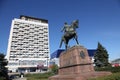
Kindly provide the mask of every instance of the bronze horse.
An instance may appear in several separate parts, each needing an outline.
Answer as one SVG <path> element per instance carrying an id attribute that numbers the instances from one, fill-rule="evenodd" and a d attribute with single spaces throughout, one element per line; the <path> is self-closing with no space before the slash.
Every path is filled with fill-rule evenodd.
<path id="1" fill-rule="evenodd" d="M 64 36 L 63 34 L 60 44 L 59 48 L 60 47 L 61 49 L 62 43 L 63 41 L 65 45 L 66 50 L 67 48 L 68 50 L 68 44 L 69 40 L 73 38 L 74 39 L 75 39 L 77 44 L 79 45 L 79 42 L 78 42 L 76 28 L 80 27 L 78 26 L 78 22 L 79 24 L 78 20 L 74 20 L 71 25 L 68 26 L 67 24 L 67 28 L 65 30 Z"/>

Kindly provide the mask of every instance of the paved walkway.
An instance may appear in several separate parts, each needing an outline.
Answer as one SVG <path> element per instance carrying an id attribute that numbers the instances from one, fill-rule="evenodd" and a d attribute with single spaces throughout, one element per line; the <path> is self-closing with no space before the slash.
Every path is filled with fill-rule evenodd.
<path id="1" fill-rule="evenodd" d="M 27 78 L 23 77 L 25 78 L 21 78 L 13 79 L 14 80 L 27 80 Z"/>

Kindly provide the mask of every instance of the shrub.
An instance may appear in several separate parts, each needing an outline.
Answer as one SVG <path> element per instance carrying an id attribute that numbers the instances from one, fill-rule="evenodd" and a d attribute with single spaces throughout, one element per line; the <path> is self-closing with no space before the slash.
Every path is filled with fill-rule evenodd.
<path id="1" fill-rule="evenodd" d="M 51 66 L 51 70 L 54 74 L 58 74 L 58 65 L 55 64 Z"/>
<path id="2" fill-rule="evenodd" d="M 4 77 L 0 77 L 0 80 L 6 80 L 6 78 Z"/>
<path id="3" fill-rule="evenodd" d="M 113 73 L 120 72 L 120 67 L 105 67 L 101 68 L 95 67 L 95 71 L 109 71 Z"/>
<path id="4" fill-rule="evenodd" d="M 120 73 L 120 72 L 118 73 L 114 73 L 108 76 L 95 78 L 89 79 L 90 80 L 120 80 L 120 75 L 119 77 Z"/>

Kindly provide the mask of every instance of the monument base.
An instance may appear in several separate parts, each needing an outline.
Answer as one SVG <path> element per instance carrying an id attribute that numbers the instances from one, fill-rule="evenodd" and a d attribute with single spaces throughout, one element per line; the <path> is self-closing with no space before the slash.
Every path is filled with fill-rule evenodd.
<path id="1" fill-rule="evenodd" d="M 110 75 L 112 73 L 110 72 L 105 72 L 101 71 L 103 72 L 91 72 L 79 74 L 75 74 L 61 75 L 56 75 L 49 78 L 49 80 L 87 80 L 91 78 L 94 78 L 103 76 Z"/>
<path id="2" fill-rule="evenodd" d="M 87 49 L 82 46 L 75 46 L 65 51 L 60 54 L 60 59 L 59 57 L 60 61 L 60 65 L 58 75 L 50 77 L 49 80 L 86 80 L 90 78 L 98 77 L 102 76 L 109 75 L 112 73 L 110 72 L 98 72 L 94 71 L 94 68 L 92 63 L 88 54 Z"/>

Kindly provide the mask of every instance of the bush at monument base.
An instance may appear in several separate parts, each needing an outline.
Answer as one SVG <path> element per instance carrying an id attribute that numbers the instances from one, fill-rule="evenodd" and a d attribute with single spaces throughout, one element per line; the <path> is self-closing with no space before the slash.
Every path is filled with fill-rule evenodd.
<path id="1" fill-rule="evenodd" d="M 114 73 L 108 76 L 95 78 L 91 79 L 88 80 L 120 80 L 120 72 L 118 73 Z"/>
<path id="2" fill-rule="evenodd" d="M 95 71 L 109 71 L 113 73 L 120 72 L 120 67 L 112 67 L 108 66 L 110 67 L 99 68 L 95 67 Z"/>

